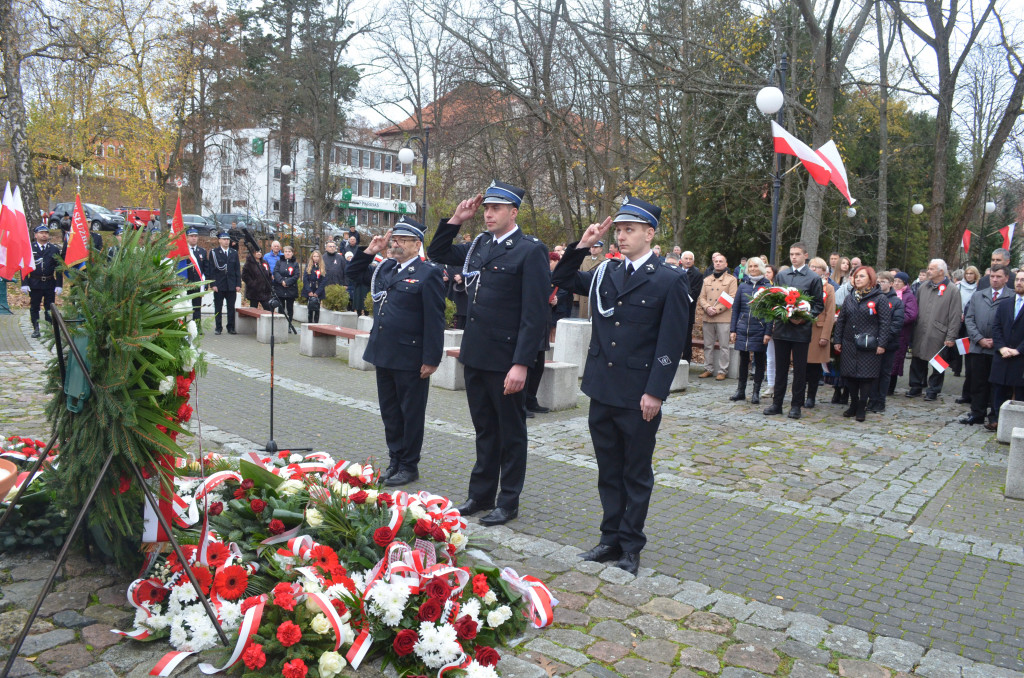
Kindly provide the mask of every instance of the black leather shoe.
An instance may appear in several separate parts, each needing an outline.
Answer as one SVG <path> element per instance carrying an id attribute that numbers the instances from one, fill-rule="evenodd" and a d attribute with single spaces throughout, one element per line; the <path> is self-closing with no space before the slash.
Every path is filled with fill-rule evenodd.
<path id="1" fill-rule="evenodd" d="M 856 414 L 857 404 L 853 402 L 842 414 L 842 416 L 847 418 L 852 417 Z"/>
<path id="2" fill-rule="evenodd" d="M 380 480 L 384 481 L 397 473 L 399 469 L 398 465 L 391 464 L 380 474 Z"/>
<path id="3" fill-rule="evenodd" d="M 937 400 L 937 394 L 933 393 L 925 393 L 924 400 L 927 401 L 933 401 Z"/>
<path id="4" fill-rule="evenodd" d="M 984 417 L 977 417 L 973 415 L 968 415 L 963 417 L 959 418 L 959 423 L 967 425 L 982 424 L 985 422 Z"/>
<path id="5" fill-rule="evenodd" d="M 777 415 L 782 413 L 781 407 L 773 404 L 763 410 L 763 415 Z"/>
<path id="6" fill-rule="evenodd" d="M 238 333 L 233 329 L 229 329 L 228 332 L 228 334 L 232 335 L 236 335 Z"/>
<path id="7" fill-rule="evenodd" d="M 918 388 L 912 388 L 906 392 L 905 397 L 912 398 L 920 396 L 922 393 L 922 389 Z"/>
<path id="8" fill-rule="evenodd" d="M 971 402 L 971 398 L 959 397 L 955 399 L 955 403 L 958 404 L 970 404 Z"/>
<path id="9" fill-rule="evenodd" d="M 804 407 L 808 409 L 813 409 L 816 404 L 816 400 L 814 396 L 806 398 L 804 403 Z"/>
<path id="10" fill-rule="evenodd" d="M 489 511 L 494 508 L 494 504 L 485 504 L 475 499 L 471 498 L 457 508 L 459 512 L 462 516 L 470 516 L 481 511 Z"/>
<path id="11" fill-rule="evenodd" d="M 886 407 L 884 403 L 876 402 L 869 406 L 868 411 L 879 414 L 885 412 Z"/>
<path id="12" fill-rule="evenodd" d="M 798 406 L 792 406 L 787 415 L 788 418 L 793 419 L 801 419 L 801 408 Z"/>
<path id="13" fill-rule="evenodd" d="M 733 395 L 729 397 L 729 400 L 733 402 L 740 401 L 746 401 L 745 389 L 738 389 Z"/>
<path id="14" fill-rule="evenodd" d="M 218 329 L 215 330 L 215 335 L 220 335 L 222 334 L 222 330 Z"/>
<path id="15" fill-rule="evenodd" d="M 614 560 L 618 560 L 622 555 L 621 547 L 602 544 L 599 544 L 590 550 L 580 554 L 580 558 L 585 561 L 598 562 L 608 562 Z"/>
<path id="16" fill-rule="evenodd" d="M 499 506 L 479 520 L 480 524 L 487 526 L 494 526 L 504 524 L 518 517 L 518 509 L 509 511 Z"/>
<path id="17" fill-rule="evenodd" d="M 531 411 L 527 409 L 525 412 L 525 418 L 529 419 L 530 418 L 534 418 L 535 416 L 534 412 Z"/>
<path id="18" fill-rule="evenodd" d="M 41 338 L 41 333 L 37 326 L 31 334 L 31 338 Z"/>
<path id="19" fill-rule="evenodd" d="M 639 567 L 639 553 L 631 553 L 625 552 L 619 559 L 616 564 L 617 567 L 635 576 L 637 574 Z"/>
<path id="20" fill-rule="evenodd" d="M 526 407 L 527 411 L 540 414 L 550 413 L 550 409 L 539 405 L 540 404 L 529 405 L 529 403 Z"/>
<path id="21" fill-rule="evenodd" d="M 754 405 L 759 405 L 761 401 L 760 394 L 760 388 L 755 388 L 751 395 L 750 399 L 750 403 Z"/>
<path id="22" fill-rule="evenodd" d="M 401 486 L 415 481 L 419 479 L 419 475 L 417 471 L 402 469 L 392 475 L 385 481 L 385 485 L 389 487 Z"/>

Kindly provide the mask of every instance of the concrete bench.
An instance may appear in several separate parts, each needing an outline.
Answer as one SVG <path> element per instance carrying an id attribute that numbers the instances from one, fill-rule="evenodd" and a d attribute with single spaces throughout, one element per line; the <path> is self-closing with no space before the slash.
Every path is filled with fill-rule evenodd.
<path id="1" fill-rule="evenodd" d="M 236 307 L 235 311 L 236 315 L 235 329 L 238 334 L 246 334 L 255 335 L 257 332 L 257 320 L 264 315 L 269 315 L 270 311 L 262 309 L 250 307 Z"/>
<path id="2" fill-rule="evenodd" d="M 356 328 L 363 331 L 370 332 L 372 328 L 374 321 L 374 315 L 365 315 L 363 316 L 358 316 L 357 319 Z"/>
<path id="3" fill-rule="evenodd" d="M 689 380 L 689 363 L 685 360 L 680 360 L 676 373 L 670 387 L 670 392 L 683 391 L 687 389 Z"/>
<path id="4" fill-rule="evenodd" d="M 437 370 L 432 377 L 432 385 L 449 390 L 465 390 L 464 366 L 459 361 L 460 348 L 455 348 L 447 348 L 442 356 L 441 362 Z"/>
<path id="5" fill-rule="evenodd" d="M 559 320 L 556 327 L 556 339 L 552 355 L 553 361 L 577 365 L 577 379 L 582 379 L 588 354 L 592 331 L 592 326 L 590 320 L 568 318 Z"/>
<path id="6" fill-rule="evenodd" d="M 1024 428 L 1018 427 L 1011 430 L 1011 442 L 1007 466 L 1004 494 L 1006 498 L 1019 500 L 1024 499 Z M 1000 427 L 1001 425 L 1002 416 L 1000 416 Z"/>
<path id="7" fill-rule="evenodd" d="M 320 317 L 321 323 L 335 325 L 346 328 L 354 329 L 358 329 L 357 319 L 358 317 L 356 313 L 347 311 L 344 312 L 332 311 L 321 308 Z"/>
<path id="8" fill-rule="evenodd" d="M 577 394 L 578 390 L 577 365 L 556 361 L 546 362 L 537 393 L 538 403 L 543 407 L 556 411 L 574 408 L 578 405 Z"/>
<path id="9" fill-rule="evenodd" d="M 368 339 L 369 332 L 327 324 L 303 324 L 300 333 L 300 355 L 315 357 L 335 357 L 337 353 L 337 338 L 346 339 L 354 345 L 354 341 L 357 337 L 365 335 Z M 353 351 L 350 350 L 350 359 Z"/>
<path id="10" fill-rule="evenodd" d="M 1020 427 L 1024 427 L 1024 401 L 1020 401 L 1006 400 L 1001 407 L 998 416 L 997 441 L 1006 444 L 1011 444 L 1014 429 Z"/>

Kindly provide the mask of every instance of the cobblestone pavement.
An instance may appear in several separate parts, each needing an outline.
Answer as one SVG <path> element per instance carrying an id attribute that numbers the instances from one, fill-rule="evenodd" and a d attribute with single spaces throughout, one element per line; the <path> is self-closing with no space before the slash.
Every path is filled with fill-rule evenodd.
<path id="1" fill-rule="evenodd" d="M 519 520 L 483 533 L 490 556 L 549 579 L 562 603 L 557 612 L 558 629 L 527 638 L 502 665 L 502 674 L 538 678 L 542 656 L 561 673 L 685 678 L 692 675 L 884 676 L 903 670 L 926 676 L 1003 676 L 1024 669 L 1019 640 L 1024 626 L 1024 594 L 1015 583 L 1024 573 L 1021 529 L 1024 505 L 1000 498 L 1006 451 L 982 430 L 953 423 L 960 410 L 946 394 L 936 404 L 892 398 L 889 412 L 859 425 L 838 416 L 839 407 L 821 405 L 799 422 L 762 416 L 754 406 L 725 402 L 734 384 L 698 384 L 667 402 L 656 457 L 657 480 L 640 577 L 635 580 L 618 570 L 579 562 L 573 554 L 596 543 L 600 509 L 596 496 L 596 473 L 583 407 L 530 420 L 531 456 Z M 341 360 L 301 358 L 296 341 L 276 348 L 275 437 L 282 446 L 311 446 L 354 458 L 380 456 L 385 440 L 376 407 L 374 375 L 347 369 Z M 198 383 L 205 440 L 241 450 L 267 438 L 268 348 L 247 336 L 205 336 L 210 373 Z M 462 500 L 473 457 L 473 436 L 463 393 L 433 388 L 420 487 Z M 767 663 L 741 663 L 755 656 Z"/>

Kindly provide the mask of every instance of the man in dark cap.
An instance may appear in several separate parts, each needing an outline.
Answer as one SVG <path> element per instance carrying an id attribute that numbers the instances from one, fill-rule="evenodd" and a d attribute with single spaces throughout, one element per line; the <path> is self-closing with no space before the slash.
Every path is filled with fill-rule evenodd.
<path id="1" fill-rule="evenodd" d="M 547 249 L 536 237 L 524 235 L 515 222 L 525 190 L 494 180 L 484 194 L 461 202 L 450 219 L 442 220 L 427 252 L 431 261 L 461 267 L 469 296 L 466 325 L 459 358 L 465 368 L 467 398 L 476 433 L 477 460 L 470 479 L 468 500 L 458 508 L 464 516 L 490 509 L 480 522 L 485 525 L 499 525 L 518 517 L 520 495 L 525 477 L 527 446 L 524 388 L 529 366 L 533 365 L 540 345 L 548 329 L 550 281 Z M 482 203 L 487 231 L 468 244 L 452 245 L 463 223 L 475 216 Z"/>
<path id="2" fill-rule="evenodd" d="M 192 259 L 183 260 L 188 282 L 195 284 L 193 292 L 199 291 L 202 287 L 197 284 L 204 280 L 208 255 L 205 248 L 198 246 L 199 231 L 195 228 L 189 228 L 186 233 L 186 240 Z M 193 319 L 196 323 L 200 333 L 202 332 L 201 317 L 202 297 L 192 298 L 193 312 Z"/>
<path id="3" fill-rule="evenodd" d="M 63 281 L 56 257 L 62 253 L 59 248 L 49 242 L 49 228 L 43 224 L 34 228 L 35 241 L 32 245 L 32 252 L 34 263 L 34 269 L 23 281 L 21 291 L 30 295 L 30 316 L 33 328 L 32 337 L 38 339 L 41 335 L 39 324 L 40 306 L 42 305 L 46 322 L 50 321 L 49 307 L 54 303 L 56 295 L 61 293 Z"/>
<path id="4" fill-rule="evenodd" d="M 402 486 L 419 479 L 418 467 L 424 435 L 425 414 L 429 391 L 429 378 L 439 366 L 443 352 L 445 317 L 445 289 L 440 268 L 432 263 L 421 261 L 418 256 L 424 235 L 424 225 L 404 215 L 386 235 L 374 237 L 365 249 L 356 252 L 348 266 L 348 275 L 368 288 L 372 294 L 374 321 L 363 359 L 375 366 L 378 396 L 390 461 L 389 465 L 381 476 L 387 486 Z M 370 266 L 376 254 L 390 247 L 389 256 L 371 272 Z"/>
<path id="5" fill-rule="evenodd" d="M 682 354 L 689 320 L 688 281 L 683 272 L 665 265 L 650 250 L 662 212 L 657 206 L 629 196 L 615 216 L 591 225 L 574 248 L 571 244 L 552 274 L 552 284 L 590 296 L 593 332 L 581 389 L 591 398 L 588 422 L 599 470 L 598 487 L 603 509 L 600 544 L 580 557 L 595 562 L 617 561 L 617 566 L 635 575 L 639 567 L 639 554 L 646 543 L 644 528 L 654 482 L 652 459 L 663 401 L 667 398 Z M 613 226 L 622 261 L 607 261 L 592 272 L 578 271 L 588 249 Z"/>
<path id="6" fill-rule="evenodd" d="M 211 282 L 211 287 L 214 293 L 215 325 L 215 334 L 219 336 L 222 332 L 222 319 L 221 310 L 226 301 L 227 311 L 227 330 L 229 334 L 236 334 L 235 327 L 235 312 L 236 296 L 241 290 L 241 278 L 240 265 L 237 251 L 230 247 L 231 240 L 230 235 L 227 231 L 222 231 L 218 234 L 219 246 L 209 252 L 206 276 Z"/>

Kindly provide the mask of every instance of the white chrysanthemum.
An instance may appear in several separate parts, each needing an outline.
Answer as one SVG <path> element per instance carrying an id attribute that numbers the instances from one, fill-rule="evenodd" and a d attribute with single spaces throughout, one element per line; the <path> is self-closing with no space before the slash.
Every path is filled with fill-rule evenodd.
<path id="1" fill-rule="evenodd" d="M 415 652 L 429 669 L 437 669 L 454 660 L 461 652 L 455 628 L 445 623 L 433 624 L 425 621 L 419 628 L 419 639 L 414 648 Z"/>
<path id="2" fill-rule="evenodd" d="M 493 667 L 487 667 L 480 664 L 474 659 L 466 668 L 466 678 L 498 678 L 498 675 Z"/>
<path id="3" fill-rule="evenodd" d="M 144 609 L 136 609 L 134 620 L 134 626 L 138 627 L 144 624 L 147 624 L 151 618 L 148 612 Z"/>
<path id="4" fill-rule="evenodd" d="M 299 463 L 303 461 L 303 455 L 296 453 L 294 453 L 289 456 L 288 463 Z"/>
<path id="5" fill-rule="evenodd" d="M 191 642 L 192 650 L 198 652 L 215 646 L 218 640 L 218 636 L 211 622 L 206 618 L 203 623 L 194 628 Z"/>
<path id="6" fill-rule="evenodd" d="M 176 381 L 174 376 L 165 376 L 160 382 L 158 388 L 161 394 L 168 395 L 175 387 Z"/>
<path id="7" fill-rule="evenodd" d="M 361 594 L 365 591 L 366 585 L 366 576 L 365 572 L 350 572 L 349 576 L 354 582 L 357 592 Z"/>
<path id="8" fill-rule="evenodd" d="M 346 660 L 337 652 L 330 651 L 322 654 L 318 663 L 318 668 L 322 678 L 332 678 L 340 673 L 346 667 Z"/>
<path id="9" fill-rule="evenodd" d="M 492 605 L 497 601 L 497 597 L 492 588 L 481 598 L 485 604 Z"/>
<path id="10" fill-rule="evenodd" d="M 201 605 L 192 605 L 182 615 L 185 621 L 191 629 L 195 630 L 206 624 L 210 623 L 204 607 Z"/>
<path id="11" fill-rule="evenodd" d="M 317 509 L 313 508 L 307 510 L 305 515 L 306 523 L 311 527 L 320 527 L 323 523 L 323 516 Z"/>
<path id="12" fill-rule="evenodd" d="M 155 615 L 150 617 L 147 623 L 148 626 L 155 631 L 159 631 L 166 628 L 171 624 L 171 620 L 168 616 L 162 615 Z"/>
<path id="13" fill-rule="evenodd" d="M 198 328 L 194 320 L 189 320 L 186 326 L 188 334 L 191 339 L 195 339 L 198 335 Z"/>
<path id="14" fill-rule="evenodd" d="M 301 481 L 296 479 L 288 479 L 281 483 L 276 489 L 277 493 L 283 496 L 292 496 L 305 488 L 305 484 Z"/>
<path id="15" fill-rule="evenodd" d="M 199 480 L 193 480 L 185 478 L 175 478 L 174 482 L 180 496 L 191 492 L 199 485 Z"/>
<path id="16" fill-rule="evenodd" d="M 223 601 L 220 608 L 220 617 L 222 621 L 222 625 L 225 630 L 232 630 L 236 628 L 240 625 L 243 616 L 241 610 L 241 602 Z"/>
<path id="17" fill-rule="evenodd" d="M 171 624 L 169 641 L 176 649 L 181 650 L 188 641 L 188 635 L 181 623 L 176 621 L 172 626 Z"/>
<path id="18" fill-rule="evenodd" d="M 199 599 L 196 591 L 190 582 L 186 580 L 187 581 L 183 584 L 174 588 L 171 593 L 170 598 L 172 602 L 182 603 L 187 602 L 193 602 Z"/>
<path id="19" fill-rule="evenodd" d="M 455 550 L 461 551 L 466 546 L 468 539 L 464 533 L 460 532 L 453 532 L 447 541 L 457 549 Z"/>
<path id="20" fill-rule="evenodd" d="M 462 614 L 467 615 L 475 621 L 479 623 L 480 620 L 479 616 L 481 609 L 480 601 L 476 599 L 470 599 L 463 604 L 460 610 Z"/>
<path id="21" fill-rule="evenodd" d="M 313 631 L 320 635 L 325 635 L 333 630 L 327 618 L 323 613 L 318 614 L 311 620 L 310 625 Z"/>

